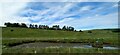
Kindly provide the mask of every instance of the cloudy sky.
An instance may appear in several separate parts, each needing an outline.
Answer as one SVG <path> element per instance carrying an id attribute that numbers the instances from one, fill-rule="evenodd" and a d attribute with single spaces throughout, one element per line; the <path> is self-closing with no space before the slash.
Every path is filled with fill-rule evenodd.
<path id="1" fill-rule="evenodd" d="M 118 26 L 118 3 L 116 2 L 2 2 L 0 5 L 0 26 L 3 26 L 5 22 L 9 22 L 14 23 L 14 22 L 30 24 L 40 24 L 52 26 L 53 25 L 60 25 L 60 27 L 63 27 L 64 25 L 71 26 L 75 27 L 75 29 L 80 30 L 96 29 L 107 28 L 117 28 Z"/>

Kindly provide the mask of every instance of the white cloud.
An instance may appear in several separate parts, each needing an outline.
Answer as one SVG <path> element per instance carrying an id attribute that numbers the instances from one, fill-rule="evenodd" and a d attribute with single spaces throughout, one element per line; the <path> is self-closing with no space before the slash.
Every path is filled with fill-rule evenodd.
<path id="1" fill-rule="evenodd" d="M 54 15 L 50 16 L 51 18 L 55 18 L 60 17 L 66 15 L 63 13 L 65 13 L 76 4 L 72 3 L 68 3 L 66 4 L 65 5 L 65 6 L 58 8 Z M 56 9 L 56 8 L 55 7 L 55 9 Z"/>
<path id="2" fill-rule="evenodd" d="M 61 25 L 65 24 L 70 25 L 76 27 L 76 29 L 83 29 L 81 30 L 89 29 L 93 29 L 106 28 L 117 28 L 118 26 L 118 14 L 116 13 L 112 14 L 111 14 L 100 16 L 95 16 L 87 18 L 82 18 L 74 20 L 72 20 L 72 18 L 67 18 L 53 24 L 57 24 Z M 73 19 L 74 19 L 75 18 L 73 18 Z M 91 27 L 92 26 L 94 27 Z"/>
<path id="3" fill-rule="evenodd" d="M 0 0 L 0 2 L 31 2 L 33 0 Z"/>
<path id="4" fill-rule="evenodd" d="M 118 7 L 118 3 L 114 5 L 112 6 L 114 7 Z"/>
<path id="5" fill-rule="evenodd" d="M 10 15 L 16 15 L 14 14 L 25 6 L 25 4 L 23 3 L 17 3 L 12 2 L 8 3 L 2 3 L 2 7 L 1 8 L 3 12 L 1 13 L 5 16 L 8 15 L 12 16 Z"/>
<path id="6" fill-rule="evenodd" d="M 49 9 L 41 10 L 36 10 L 38 11 L 34 10 L 30 11 L 39 15 L 35 16 L 34 16 L 30 19 L 35 20 L 42 20 L 42 22 L 47 22 L 45 23 L 49 22 L 47 23 L 52 22 L 54 21 L 52 20 L 58 19 L 62 19 L 64 17 L 70 16 L 75 14 L 65 14 L 65 13 L 76 4 L 72 3 L 63 3 L 62 5 L 50 7 Z M 52 15 L 50 15 L 48 14 L 52 13 Z M 47 3 L 46 6 L 49 6 Z M 45 5 L 45 4 L 44 3 L 44 5 Z M 31 9 L 30 8 L 30 10 L 31 10 Z M 34 17 L 34 18 L 33 19 L 33 17 Z M 49 20 L 49 21 L 48 22 L 48 20 Z"/>
<path id="7" fill-rule="evenodd" d="M 22 20 L 20 16 L 20 18 L 17 16 L 15 14 L 26 6 L 26 2 L 0 2 L 0 6 L 1 4 L 0 9 L 0 22 L 1 20 L 0 25 L 3 26 L 4 22 L 8 22 L 7 21 L 11 22 L 15 21 L 18 22 L 16 21 L 20 22 L 18 21 Z M 16 18 L 15 19 L 15 17 L 16 17 Z M 24 20 L 24 19 L 23 18 L 23 20 Z"/>
<path id="8" fill-rule="evenodd" d="M 0 22 L 0 26 L 4 26 L 5 21 L 6 22 L 17 23 L 24 23 L 29 24 L 28 18 L 25 17 L 13 16 L 6 17 L 8 16 L 4 17 L 3 16 L 2 20 L 0 19 L 2 22 Z"/>
<path id="9" fill-rule="evenodd" d="M 56 22 L 55 22 L 49 26 L 56 25 L 60 25 L 61 27 L 65 25 L 68 26 L 75 26 L 71 24 L 68 24 L 76 19 L 73 18 L 64 18 L 63 20 Z"/>
<path id="10" fill-rule="evenodd" d="M 80 11 L 88 11 L 93 7 L 89 6 L 85 6 L 81 8 Z"/>

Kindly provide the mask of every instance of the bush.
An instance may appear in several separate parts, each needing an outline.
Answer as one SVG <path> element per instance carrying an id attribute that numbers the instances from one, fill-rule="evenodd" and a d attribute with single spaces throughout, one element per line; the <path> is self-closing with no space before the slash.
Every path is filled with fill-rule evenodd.
<path id="1" fill-rule="evenodd" d="M 84 32 L 81 30 L 79 30 L 79 32 Z"/>
<path id="2" fill-rule="evenodd" d="M 92 31 L 88 31 L 88 33 L 92 33 Z"/>
<path id="3" fill-rule="evenodd" d="M 11 30 L 11 32 L 15 30 L 11 29 L 10 32 Z"/>

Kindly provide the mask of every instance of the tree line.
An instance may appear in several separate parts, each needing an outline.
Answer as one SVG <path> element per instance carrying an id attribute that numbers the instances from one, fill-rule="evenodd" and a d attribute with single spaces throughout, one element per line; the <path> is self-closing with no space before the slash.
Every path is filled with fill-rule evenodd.
<path id="1" fill-rule="evenodd" d="M 27 28 L 37 29 L 41 29 L 54 30 L 60 30 L 71 31 L 75 31 L 74 27 L 68 26 L 63 26 L 61 29 L 59 25 L 54 25 L 51 27 L 50 27 L 47 25 L 39 25 L 33 24 L 29 24 L 29 27 L 24 23 L 19 24 L 21 23 L 12 23 L 8 22 L 3 24 L 7 27 L 14 27 Z"/>
<path id="2" fill-rule="evenodd" d="M 18 24 L 20 23 L 13 23 L 7 22 L 9 23 L 5 23 L 3 24 L 7 26 L 5 27 L 19 27 L 28 28 L 26 24 L 24 23 Z"/>

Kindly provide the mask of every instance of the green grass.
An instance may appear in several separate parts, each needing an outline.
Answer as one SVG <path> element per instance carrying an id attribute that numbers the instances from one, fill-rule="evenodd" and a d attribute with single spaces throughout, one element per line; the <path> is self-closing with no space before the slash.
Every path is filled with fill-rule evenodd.
<path id="1" fill-rule="evenodd" d="M 4 28 L 3 27 L 2 32 L 3 43 L 9 42 L 13 42 L 9 39 L 11 38 L 15 38 L 18 39 L 14 41 L 17 41 L 19 39 L 24 39 L 22 40 L 28 39 L 32 40 L 36 39 L 41 40 L 50 40 L 48 39 L 53 40 L 54 39 L 59 40 L 64 39 L 68 39 L 68 41 L 72 39 L 74 39 L 78 41 L 85 41 L 91 42 L 96 39 L 98 38 L 103 39 L 104 42 L 108 42 L 114 45 L 118 45 L 118 33 L 113 32 L 110 30 L 92 30 L 91 29 L 92 33 L 88 33 L 88 31 L 78 32 L 69 31 L 55 30 L 50 30 L 36 29 L 22 28 L 12 28 L 14 27 L 10 28 L 12 27 L 6 27 L 8 28 Z M 12 30 L 15 30 L 11 32 L 10 30 L 14 29 Z M 6 40 L 7 39 L 9 40 Z M 88 40 L 89 38 L 89 41 Z"/>
<path id="2" fill-rule="evenodd" d="M 110 45 L 118 46 L 118 32 L 112 32 L 112 30 L 92 30 L 91 29 L 92 33 L 88 33 L 88 31 L 78 32 L 71 31 L 55 30 L 48 30 L 38 29 L 22 28 L 18 28 L 9 27 L 5 28 L 2 28 L 2 39 L 3 37 L 2 42 L 3 46 L 6 45 L 4 46 L 8 46 L 7 48 L 9 49 L 3 49 L 3 53 L 11 53 L 9 52 L 22 53 L 20 52 L 25 53 L 30 53 L 28 52 L 32 53 L 32 50 L 36 50 L 40 53 L 57 53 L 55 52 L 59 53 L 57 52 L 64 53 L 70 53 L 68 52 L 73 53 L 118 53 L 118 50 L 114 50 L 98 49 L 100 50 L 96 49 L 91 49 L 75 48 L 70 48 L 70 51 L 68 50 L 69 48 L 58 48 L 60 49 L 54 48 L 47 48 L 47 51 L 46 48 L 29 48 L 25 49 L 25 48 L 18 49 L 8 48 L 10 47 L 7 45 L 12 44 L 19 43 L 30 42 L 32 41 L 37 42 L 43 40 L 49 41 L 53 40 L 51 41 L 56 41 L 58 40 L 62 42 L 62 41 L 67 42 L 72 42 L 70 41 L 77 42 L 87 42 L 85 43 L 93 42 L 98 38 L 103 39 L 103 42 L 108 43 L 112 44 Z M 10 31 L 13 29 L 15 31 Z"/>
<path id="3" fill-rule="evenodd" d="M 5 49 L 4 48 L 3 53 L 34 53 L 36 51 L 38 53 L 118 53 L 118 50 L 113 50 L 101 49 L 97 48 L 99 49 L 95 48 L 90 48 L 92 49 L 84 48 L 7 48 L 9 49 Z"/>

